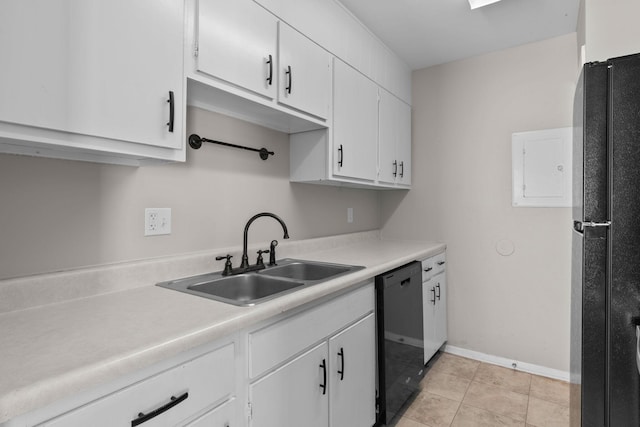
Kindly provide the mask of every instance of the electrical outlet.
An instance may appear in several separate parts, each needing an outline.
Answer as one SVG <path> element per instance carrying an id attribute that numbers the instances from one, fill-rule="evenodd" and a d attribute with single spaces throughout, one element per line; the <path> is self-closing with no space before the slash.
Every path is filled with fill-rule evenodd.
<path id="1" fill-rule="evenodd" d="M 171 234 L 171 208 L 145 208 L 145 236 L 160 235 L 166 235 Z"/>
<path id="2" fill-rule="evenodd" d="M 353 207 L 352 209 L 351 207 L 347 209 L 347 222 L 349 223 L 353 223 L 354 220 L 353 215 Z"/>

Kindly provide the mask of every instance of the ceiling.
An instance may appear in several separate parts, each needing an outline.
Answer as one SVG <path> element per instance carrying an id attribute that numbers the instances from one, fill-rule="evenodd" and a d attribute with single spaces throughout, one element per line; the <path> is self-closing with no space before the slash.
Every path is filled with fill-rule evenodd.
<path id="1" fill-rule="evenodd" d="M 468 0 L 339 0 L 361 21 L 414 70 L 545 39 L 575 32 L 580 0 L 503 0 L 471 11 Z"/>

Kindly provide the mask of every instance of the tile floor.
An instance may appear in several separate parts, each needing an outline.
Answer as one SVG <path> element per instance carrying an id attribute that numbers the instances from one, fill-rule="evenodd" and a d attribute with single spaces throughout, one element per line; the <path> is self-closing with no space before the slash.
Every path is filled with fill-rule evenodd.
<path id="1" fill-rule="evenodd" d="M 401 415 L 389 424 L 395 427 L 494 427 L 500 426 L 511 427 L 569 427 L 569 387 L 568 383 L 484 363 L 445 353 L 441 353 L 421 382 L 421 392 L 401 411 Z"/>

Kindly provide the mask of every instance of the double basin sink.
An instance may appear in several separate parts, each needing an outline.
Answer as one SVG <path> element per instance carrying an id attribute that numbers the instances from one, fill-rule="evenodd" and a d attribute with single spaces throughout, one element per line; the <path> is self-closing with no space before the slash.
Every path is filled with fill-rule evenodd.
<path id="1" fill-rule="evenodd" d="M 259 271 L 228 276 L 223 276 L 221 272 L 212 273 L 159 283 L 156 285 L 163 287 L 239 306 L 250 306 L 338 277 L 365 268 L 360 266 L 327 263 L 290 259 L 281 259 L 276 266 L 267 267 Z"/>

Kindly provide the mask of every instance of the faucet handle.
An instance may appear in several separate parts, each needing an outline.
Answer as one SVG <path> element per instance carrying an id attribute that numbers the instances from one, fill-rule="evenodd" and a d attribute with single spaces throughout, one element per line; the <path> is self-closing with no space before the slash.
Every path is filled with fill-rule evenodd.
<path id="1" fill-rule="evenodd" d="M 256 264 L 260 266 L 264 266 L 264 262 L 262 254 L 271 252 L 268 250 L 258 250 L 257 252 L 258 256 L 257 259 Z"/>
<path id="2" fill-rule="evenodd" d="M 270 255 L 269 266 L 273 266 L 277 265 L 276 262 L 276 252 L 275 248 L 278 244 L 278 240 L 272 240 L 270 244 Z"/>
<path id="3" fill-rule="evenodd" d="M 231 274 L 232 269 L 232 265 L 231 261 L 232 255 L 228 254 L 227 254 L 223 256 L 216 256 L 215 260 L 219 261 L 225 259 L 226 259 L 225 265 L 222 274 L 224 276 Z"/>

